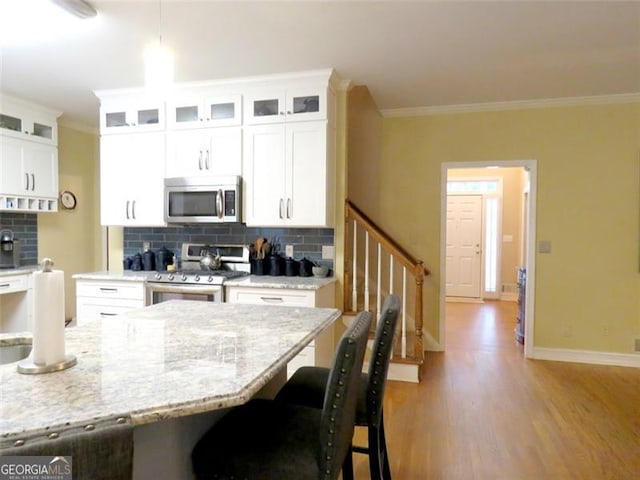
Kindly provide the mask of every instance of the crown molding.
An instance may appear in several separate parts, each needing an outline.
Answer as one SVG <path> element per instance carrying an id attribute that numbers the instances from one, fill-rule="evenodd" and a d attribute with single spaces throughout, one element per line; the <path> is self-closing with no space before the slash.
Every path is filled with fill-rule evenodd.
<path id="1" fill-rule="evenodd" d="M 58 126 L 71 129 L 85 133 L 95 135 L 99 135 L 99 130 L 92 126 L 74 121 L 68 119 L 63 116 L 58 121 Z"/>
<path id="2" fill-rule="evenodd" d="M 424 107 L 416 107 L 380 110 L 381 115 L 386 118 L 420 116 L 495 111 L 514 110 L 538 108 L 565 107 L 576 106 L 599 105 L 630 103 L 640 102 L 640 93 L 621 94 L 575 97 L 552 98 L 546 99 L 511 101 L 465 104 Z"/>

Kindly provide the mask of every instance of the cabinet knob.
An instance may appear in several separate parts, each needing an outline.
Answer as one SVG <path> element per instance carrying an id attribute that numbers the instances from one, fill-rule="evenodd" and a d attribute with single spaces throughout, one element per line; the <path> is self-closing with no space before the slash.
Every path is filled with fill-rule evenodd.
<path id="1" fill-rule="evenodd" d="M 287 115 L 291 115 L 293 113 L 291 111 L 287 111 Z"/>
<path id="2" fill-rule="evenodd" d="M 279 112 L 279 116 L 280 115 L 284 116 L 286 114 L 283 112 Z"/>

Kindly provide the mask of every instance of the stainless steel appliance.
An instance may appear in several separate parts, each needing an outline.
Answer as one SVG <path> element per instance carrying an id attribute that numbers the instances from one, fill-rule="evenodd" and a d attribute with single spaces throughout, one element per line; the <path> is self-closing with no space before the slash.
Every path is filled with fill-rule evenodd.
<path id="1" fill-rule="evenodd" d="M 193 300 L 224 302 L 224 292 L 223 285 L 225 280 L 248 275 L 250 271 L 249 254 L 249 247 L 245 245 L 212 245 L 183 243 L 181 251 L 182 269 L 176 272 L 166 271 L 161 271 L 150 274 L 147 283 L 147 290 L 151 303 L 155 304 L 174 299 Z M 220 268 L 216 270 L 204 269 L 201 263 L 201 259 L 212 252 L 218 252 L 221 261 Z"/>
<path id="2" fill-rule="evenodd" d="M 20 248 L 19 240 L 15 239 L 14 234 L 11 230 L 5 230 L 0 233 L 0 268 L 6 269 L 9 268 L 15 268 L 19 266 Z"/>
<path id="3" fill-rule="evenodd" d="M 241 222 L 241 178 L 237 176 L 221 176 L 219 177 L 182 177 L 165 179 L 165 219 L 167 223 L 232 223 Z"/>

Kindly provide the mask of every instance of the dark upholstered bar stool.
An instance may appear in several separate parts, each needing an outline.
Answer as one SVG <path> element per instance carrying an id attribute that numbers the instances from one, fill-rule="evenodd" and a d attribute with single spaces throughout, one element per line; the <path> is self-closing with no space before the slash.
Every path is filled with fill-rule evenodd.
<path id="1" fill-rule="evenodd" d="M 391 294 L 385 300 L 372 349 L 368 373 L 360 375 L 356 415 L 356 425 L 368 427 L 368 447 L 353 446 L 351 451 L 369 454 L 371 480 L 391 480 L 384 430 L 383 411 L 383 399 L 394 334 L 398 319 L 400 304 L 398 296 Z M 322 408 L 326 383 L 330 373 L 329 369 L 318 367 L 303 367 L 297 370 L 276 396 L 276 401 Z M 349 459 L 344 466 L 351 465 Z M 354 478 L 351 471 L 347 476 Z"/>
<path id="2" fill-rule="evenodd" d="M 321 409 L 270 400 L 254 400 L 233 409 L 213 426 L 198 442 L 192 452 L 192 464 L 195 477 L 199 480 L 225 479 L 244 480 L 336 480 L 344 461 L 352 459 L 349 453 L 354 429 L 358 382 L 363 362 L 371 319 L 371 314 L 362 311 L 341 338 L 325 385 L 326 393 Z M 350 464 L 345 466 L 345 471 L 351 474 L 352 468 Z"/>

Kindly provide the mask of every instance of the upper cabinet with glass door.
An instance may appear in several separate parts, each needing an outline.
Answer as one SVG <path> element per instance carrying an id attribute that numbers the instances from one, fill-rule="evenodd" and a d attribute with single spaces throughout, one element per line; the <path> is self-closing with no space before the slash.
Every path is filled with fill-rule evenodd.
<path id="1" fill-rule="evenodd" d="M 142 100 L 138 99 L 133 101 L 129 100 L 106 101 L 102 103 L 100 111 L 100 134 L 129 133 L 163 130 L 165 128 L 164 107 L 164 102 L 161 100 Z"/>
<path id="2" fill-rule="evenodd" d="M 200 97 L 196 96 L 182 97 L 178 97 L 168 102 L 168 114 L 169 128 L 173 130 L 178 129 L 183 129 L 204 128 L 226 126 L 240 126 L 242 121 L 241 95 L 223 95 L 221 96 L 208 96 Z"/>
<path id="3" fill-rule="evenodd" d="M 311 87 L 300 87 L 284 90 L 261 90 L 253 92 L 245 96 L 245 124 L 263 124 L 296 121 L 327 120 L 327 88 L 313 86 Z"/>
<path id="4" fill-rule="evenodd" d="M 57 118 L 61 112 L 50 111 L 39 106 L 35 106 L 27 102 L 15 98 L 0 95 L 0 134 L 51 145 L 57 145 Z"/>

